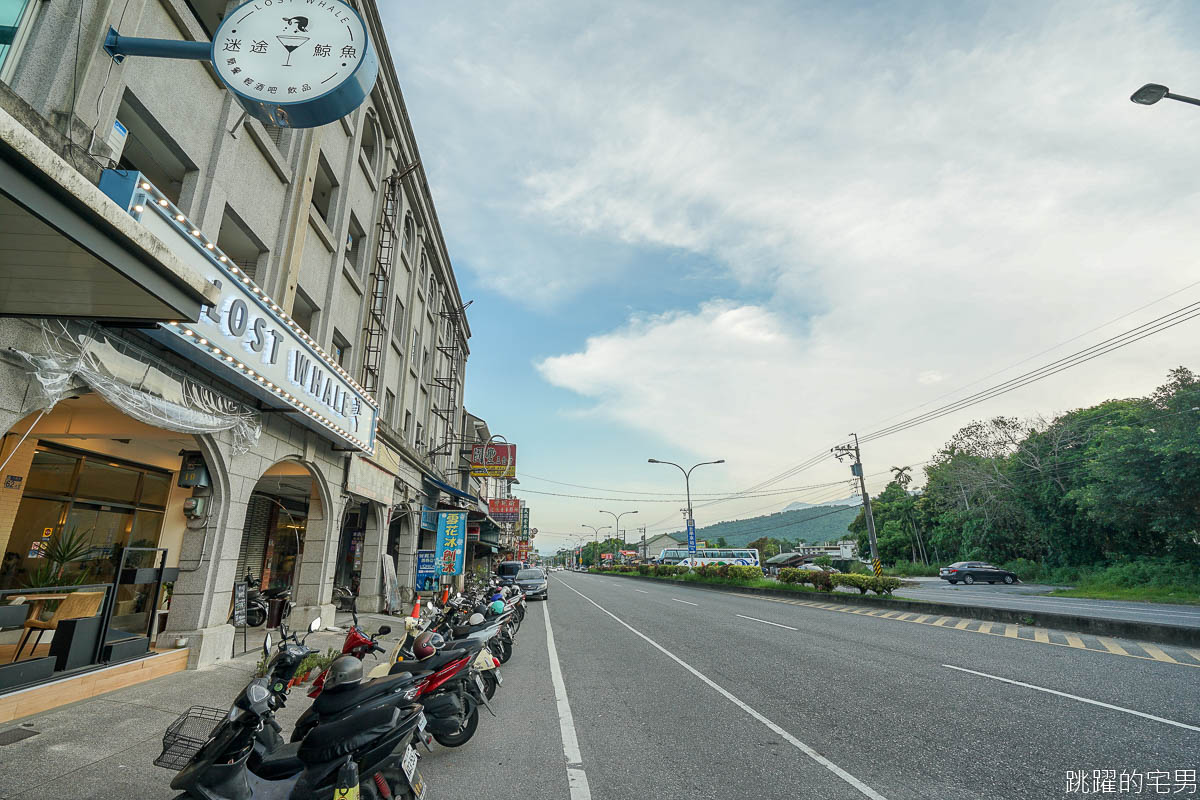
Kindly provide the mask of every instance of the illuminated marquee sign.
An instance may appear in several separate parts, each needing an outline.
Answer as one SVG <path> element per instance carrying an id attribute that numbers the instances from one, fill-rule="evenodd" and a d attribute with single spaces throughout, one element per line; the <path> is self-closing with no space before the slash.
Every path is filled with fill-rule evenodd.
<path id="1" fill-rule="evenodd" d="M 320 433 L 367 452 L 373 451 L 377 416 L 376 404 L 367 392 L 235 264 L 140 173 L 109 170 L 102 175 L 100 187 L 111 199 L 123 206 L 178 257 L 220 289 L 219 304 L 204 308 L 198 321 L 161 324 L 154 336 L 171 348 L 274 407 L 289 407 L 299 413 L 296 420 Z"/>

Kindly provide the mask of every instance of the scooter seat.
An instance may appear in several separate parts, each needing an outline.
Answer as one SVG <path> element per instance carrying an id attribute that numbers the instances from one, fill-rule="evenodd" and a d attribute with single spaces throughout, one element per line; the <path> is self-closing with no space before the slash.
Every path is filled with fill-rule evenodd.
<path id="1" fill-rule="evenodd" d="M 322 691 L 311 707 L 319 716 L 324 717 L 339 714 L 347 709 L 378 697 L 399 692 L 426 673 L 402 672 L 363 683 Z"/>
<path id="2" fill-rule="evenodd" d="M 398 726 L 403 715 L 399 708 L 392 706 L 385 706 L 352 714 L 341 720 L 318 725 L 299 743 L 298 758 L 307 765 L 319 764 L 342 758 L 388 733 Z"/>
<path id="3" fill-rule="evenodd" d="M 299 757 L 300 742 L 286 744 L 264 756 L 253 771 L 262 778 L 270 780 L 275 780 L 297 774 L 304 769 L 304 764 Z"/>
<path id="4" fill-rule="evenodd" d="M 436 671 L 452 662 L 468 656 L 469 652 L 465 649 L 445 649 L 424 660 L 416 662 L 423 669 Z"/>

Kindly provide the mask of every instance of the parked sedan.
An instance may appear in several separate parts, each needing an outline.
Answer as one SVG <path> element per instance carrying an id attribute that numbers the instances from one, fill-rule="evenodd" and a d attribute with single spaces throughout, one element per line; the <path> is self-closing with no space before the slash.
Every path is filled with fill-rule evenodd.
<path id="1" fill-rule="evenodd" d="M 979 582 L 1014 584 L 1019 580 L 1016 574 L 1009 571 L 1001 569 L 985 562 L 972 561 L 968 562 L 956 562 L 939 570 L 939 577 L 954 585 L 960 581 L 969 585 Z"/>
<path id="2" fill-rule="evenodd" d="M 527 599 L 541 598 L 548 601 L 548 579 L 544 571 L 539 568 L 530 568 L 519 571 L 515 578 L 515 582 L 524 592 Z"/>
<path id="3" fill-rule="evenodd" d="M 814 564 L 803 564 L 797 568 L 799 569 L 809 571 L 822 571 L 836 574 L 840 574 L 840 570 L 832 567 L 824 567 Z"/>

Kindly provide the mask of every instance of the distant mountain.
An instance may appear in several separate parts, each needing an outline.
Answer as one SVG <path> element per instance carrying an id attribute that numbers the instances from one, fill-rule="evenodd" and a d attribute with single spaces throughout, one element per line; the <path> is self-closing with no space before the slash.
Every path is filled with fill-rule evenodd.
<path id="1" fill-rule="evenodd" d="M 827 506 L 856 506 L 861 503 L 861 499 L 859 495 L 854 495 L 840 500 L 830 501 L 818 505 L 801 502 L 796 502 L 789 505 L 782 510 L 787 511 L 812 508 Z"/>
<path id="2" fill-rule="evenodd" d="M 802 504 L 801 508 L 790 507 L 786 510 L 768 515 L 723 522 L 697 528 L 697 537 L 712 544 L 720 537 L 724 537 L 728 546 L 743 546 L 760 537 L 784 538 L 793 541 L 800 540 L 812 544 L 836 541 L 850 537 L 848 527 L 858 514 L 858 498 L 852 498 L 853 506 L 847 505 L 845 501 L 817 506 Z M 670 536 L 686 542 L 686 533 L 674 531 Z"/>

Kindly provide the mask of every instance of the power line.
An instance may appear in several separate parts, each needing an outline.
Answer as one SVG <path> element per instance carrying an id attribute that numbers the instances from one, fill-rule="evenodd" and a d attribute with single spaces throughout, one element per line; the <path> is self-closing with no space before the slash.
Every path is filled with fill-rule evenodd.
<path id="1" fill-rule="evenodd" d="M 1200 301 L 1184 307 L 1085 349 L 967 397 L 896 424 L 870 433 L 862 437 L 863 442 L 873 441 L 897 433 L 994 398 L 1102 356 L 1200 316 Z"/>

